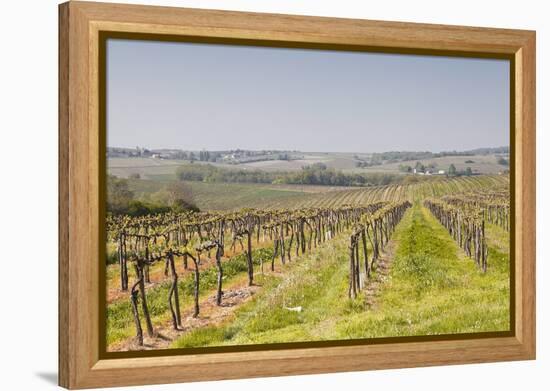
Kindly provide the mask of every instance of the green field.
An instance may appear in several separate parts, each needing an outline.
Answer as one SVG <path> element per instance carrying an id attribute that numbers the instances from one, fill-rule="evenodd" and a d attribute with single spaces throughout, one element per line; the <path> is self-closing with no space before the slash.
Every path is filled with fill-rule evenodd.
<path id="1" fill-rule="evenodd" d="M 296 205 L 316 195 L 331 191 L 331 189 L 318 186 L 301 186 L 228 183 L 209 183 L 189 181 L 185 183 L 191 188 L 195 202 L 201 210 L 226 210 L 239 209 L 245 207 L 253 207 L 257 208 Z M 135 193 L 138 198 L 147 200 L 153 192 L 158 191 L 171 182 L 170 180 L 156 180 L 128 179 L 130 189 Z M 336 192 L 344 190 L 332 190 Z"/>
<path id="2" fill-rule="evenodd" d="M 322 207 L 331 207 L 346 204 L 363 204 L 376 201 L 387 200 L 395 201 L 399 200 L 421 198 L 482 189 L 493 189 L 507 186 L 509 181 L 507 176 L 501 175 L 491 175 L 454 178 L 450 179 L 443 177 L 420 178 L 415 182 L 405 184 L 358 188 L 340 188 L 325 186 L 285 185 L 226 183 L 185 182 L 192 190 L 196 204 L 202 210 L 231 210 L 246 207 L 263 208 L 267 209 L 307 207 L 311 206 Z M 152 194 L 170 183 L 172 179 L 128 179 L 129 186 L 138 198 L 147 199 Z"/>

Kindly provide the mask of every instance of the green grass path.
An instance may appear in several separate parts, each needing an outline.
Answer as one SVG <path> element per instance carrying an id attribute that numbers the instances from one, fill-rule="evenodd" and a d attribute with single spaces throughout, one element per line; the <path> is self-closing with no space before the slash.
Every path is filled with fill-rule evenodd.
<path id="1" fill-rule="evenodd" d="M 263 291 L 235 312 L 234 316 L 223 325 L 195 330 L 175 341 L 174 347 L 212 346 L 242 344 L 287 342 L 441 334 L 507 330 L 509 326 L 509 278 L 508 255 L 504 252 L 506 236 L 492 227 L 488 231 L 490 247 L 488 273 L 483 275 L 471 259 L 467 258 L 437 220 L 419 203 L 415 203 L 402 220 L 393 236 L 397 246 L 392 268 L 373 306 L 368 308 L 363 294 L 353 301 L 347 298 L 348 261 L 346 235 L 324 244 L 315 251 L 290 265 L 284 276 L 266 282 Z M 286 308 L 302 306 L 302 312 L 294 312 Z"/>
<path id="2" fill-rule="evenodd" d="M 339 337 L 357 338 L 372 337 L 426 335 L 508 330 L 509 326 L 509 256 L 490 245 L 489 252 L 489 271 L 484 275 L 471 259 L 467 258 L 463 252 L 428 210 L 417 203 L 409 212 L 396 231 L 395 239 L 399 242 L 389 279 L 372 311 L 360 312 L 338 322 L 336 333 Z"/>

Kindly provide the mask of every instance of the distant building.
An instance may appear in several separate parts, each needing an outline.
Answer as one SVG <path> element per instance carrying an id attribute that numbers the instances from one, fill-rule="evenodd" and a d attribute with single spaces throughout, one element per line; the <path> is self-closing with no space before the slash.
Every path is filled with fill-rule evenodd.
<path id="1" fill-rule="evenodd" d="M 438 170 L 438 171 L 426 169 L 427 170 L 422 171 L 415 168 L 414 169 L 413 167 L 412 172 L 414 175 L 445 175 L 447 171 L 443 170 Z"/>

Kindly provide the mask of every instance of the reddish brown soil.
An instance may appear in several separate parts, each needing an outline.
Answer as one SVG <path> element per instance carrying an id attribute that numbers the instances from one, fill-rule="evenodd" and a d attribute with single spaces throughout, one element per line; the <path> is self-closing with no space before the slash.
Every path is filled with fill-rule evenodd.
<path id="1" fill-rule="evenodd" d="M 110 278 L 107 282 L 107 303 L 110 304 L 118 300 L 129 298 L 129 291 L 124 291 L 120 290 L 119 274 L 117 273 L 117 278 Z M 148 290 L 163 282 L 170 279 L 164 275 L 164 262 L 159 262 L 150 268 L 150 283 L 145 286 Z M 178 257 L 175 262 L 176 266 L 176 270 L 180 278 L 190 273 L 194 273 L 194 267 L 193 263 L 189 258 L 188 265 L 188 269 L 185 269 L 183 263 L 182 258 Z M 201 258 L 200 270 L 204 270 L 215 266 L 214 250 L 212 253 L 212 257 L 208 257 L 206 253 Z M 229 248 L 225 250 L 225 254 L 223 260 L 225 260 L 241 253 L 240 245 L 237 244 L 235 250 L 233 251 Z M 261 243 L 257 243 L 254 245 L 254 249 L 269 247 L 271 245 L 268 241 Z M 130 284 L 132 283 L 133 277 L 132 279 L 133 272 L 130 273 Z M 112 267 L 119 267 L 118 266 L 109 266 Z M 128 266 L 131 267 L 130 263 Z"/>
<path id="2" fill-rule="evenodd" d="M 169 347 L 173 341 L 182 335 L 191 331 L 197 328 L 221 324 L 225 320 L 232 315 L 238 306 L 250 300 L 261 288 L 260 286 L 246 286 L 246 283 L 241 283 L 224 292 L 223 298 L 221 307 L 216 305 L 215 294 L 200 302 L 200 315 L 196 318 L 192 318 L 192 310 L 189 308 L 182 312 L 182 327 L 175 331 L 171 321 L 164 323 L 166 324 L 154 326 L 156 335 L 153 337 L 148 337 L 144 331 L 144 346 L 139 346 L 134 337 L 113 345 L 109 347 L 109 351 L 127 351 L 164 349 Z"/>

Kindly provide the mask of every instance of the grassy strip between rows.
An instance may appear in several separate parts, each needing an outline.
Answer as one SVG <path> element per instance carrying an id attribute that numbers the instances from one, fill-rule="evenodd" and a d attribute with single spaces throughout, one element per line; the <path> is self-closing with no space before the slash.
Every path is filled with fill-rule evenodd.
<path id="1" fill-rule="evenodd" d="M 424 208 L 417 202 L 396 233 L 399 244 L 388 282 L 382 292 L 375 310 L 352 315 L 347 319 L 339 321 L 336 327 L 336 333 L 339 337 L 352 338 L 447 334 L 509 330 L 509 255 L 489 246 L 489 271 L 484 275 L 471 259 L 467 258 L 448 234 L 444 227 Z"/>
<path id="2" fill-rule="evenodd" d="M 107 306 L 107 346 L 135 336 L 135 329 L 130 302 L 129 300 L 119 300 Z M 171 318 L 168 302 L 168 294 L 171 282 L 169 279 L 155 287 L 146 289 L 147 301 L 153 326 L 162 324 Z M 223 262 L 224 280 L 224 287 L 246 274 L 247 266 L 244 252 Z M 217 282 L 217 268 L 213 266 L 200 271 L 200 295 L 201 299 L 214 294 Z M 192 305 L 194 288 L 193 272 L 179 278 L 178 285 L 182 310 L 184 310 Z M 260 265 L 260 261 L 267 263 L 271 261 L 272 248 L 261 248 L 253 251 L 253 258 L 256 267 Z"/>
<path id="3" fill-rule="evenodd" d="M 231 319 L 219 326 L 196 329 L 175 341 L 172 347 L 190 347 L 251 344 L 422 335 L 507 330 L 509 326 L 509 255 L 501 249 L 507 246 L 490 246 L 489 271 L 483 275 L 471 259 L 465 256 L 445 230 L 420 203 L 416 203 L 407 213 L 394 234 L 398 246 L 391 271 L 374 306 L 368 307 L 364 295 L 354 301 L 347 298 L 348 261 L 346 235 L 323 244 L 320 248 L 290 265 L 285 276 L 267 280 L 261 293 L 237 310 Z M 300 312 L 290 311 L 288 307 L 303 307 Z M 494 241 L 503 240 L 496 235 Z"/>

